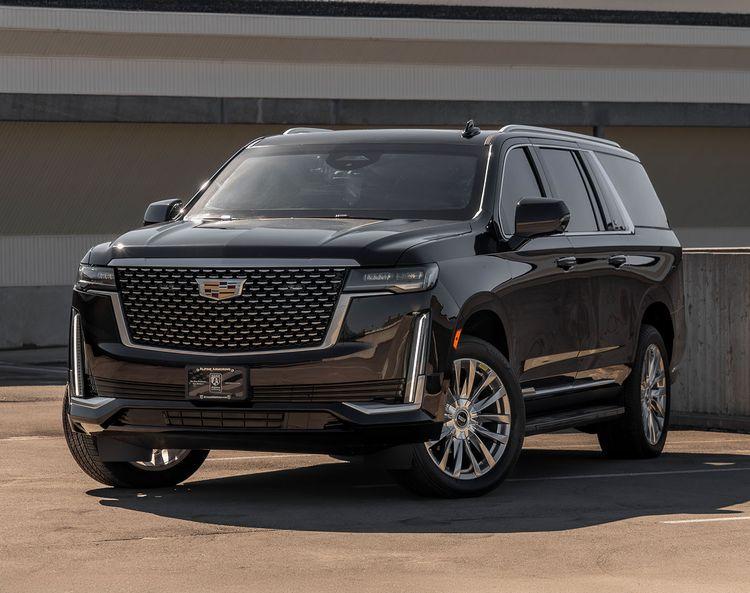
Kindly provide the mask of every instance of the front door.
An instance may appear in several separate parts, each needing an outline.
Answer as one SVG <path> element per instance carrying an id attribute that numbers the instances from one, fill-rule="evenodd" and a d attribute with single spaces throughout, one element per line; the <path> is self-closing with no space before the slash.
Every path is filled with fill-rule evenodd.
<path id="1" fill-rule="evenodd" d="M 572 243 L 564 234 L 532 238 L 505 256 L 512 261 L 513 280 L 504 285 L 499 295 L 504 309 L 509 313 L 509 350 L 523 387 L 537 389 L 553 387 L 572 382 L 578 370 L 578 356 L 580 348 L 580 337 L 586 323 L 586 301 L 589 284 L 577 269 Z M 532 146 L 520 144 L 510 148 L 505 156 L 500 188 L 499 213 L 504 236 L 509 237 L 514 233 L 515 206 L 521 198 L 550 196 L 549 189 L 542 176 Z"/>

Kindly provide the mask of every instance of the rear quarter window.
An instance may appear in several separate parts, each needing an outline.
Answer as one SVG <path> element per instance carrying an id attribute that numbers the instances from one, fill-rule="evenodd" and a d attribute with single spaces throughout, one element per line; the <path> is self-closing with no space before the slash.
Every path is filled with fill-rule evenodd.
<path id="1" fill-rule="evenodd" d="M 602 153 L 597 153 L 597 157 L 613 184 L 629 214 L 634 225 L 651 227 L 668 228 L 669 224 L 663 207 L 644 168 L 641 163 L 623 157 Z"/>

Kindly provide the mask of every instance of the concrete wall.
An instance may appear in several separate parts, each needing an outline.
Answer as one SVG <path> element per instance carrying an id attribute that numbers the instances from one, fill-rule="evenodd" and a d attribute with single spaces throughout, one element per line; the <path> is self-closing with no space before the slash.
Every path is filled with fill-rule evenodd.
<path id="1" fill-rule="evenodd" d="M 688 344 L 680 375 L 673 393 L 673 420 L 680 425 L 750 430 L 750 250 L 731 251 L 706 251 L 685 253 L 684 274 L 686 289 L 686 315 L 688 330 Z"/>

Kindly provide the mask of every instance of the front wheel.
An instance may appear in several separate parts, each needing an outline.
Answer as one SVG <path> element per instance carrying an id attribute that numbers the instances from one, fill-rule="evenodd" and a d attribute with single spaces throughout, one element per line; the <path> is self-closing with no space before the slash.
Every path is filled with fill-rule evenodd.
<path id="1" fill-rule="evenodd" d="M 202 464 L 209 452 L 205 450 L 153 449 L 150 460 L 131 462 L 106 462 L 101 460 L 94 439 L 89 435 L 73 431 L 68 414 L 69 401 L 67 391 L 63 400 L 62 420 L 64 435 L 71 455 L 82 470 L 93 479 L 105 485 L 128 488 L 156 488 L 176 485 L 191 476 Z"/>
<path id="2" fill-rule="evenodd" d="M 454 351 L 450 386 L 445 409 L 445 422 L 441 434 L 436 440 L 412 446 L 410 468 L 393 473 L 401 483 L 420 494 L 450 498 L 476 496 L 486 493 L 496 487 L 511 471 L 521 451 L 525 429 L 525 410 L 519 385 L 505 357 L 490 344 L 474 337 L 467 336 L 462 339 L 458 349 Z"/>

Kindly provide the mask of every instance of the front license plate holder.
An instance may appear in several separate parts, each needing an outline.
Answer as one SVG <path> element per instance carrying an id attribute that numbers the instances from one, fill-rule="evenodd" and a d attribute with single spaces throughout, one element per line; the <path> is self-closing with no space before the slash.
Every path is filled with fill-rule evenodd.
<path id="1" fill-rule="evenodd" d="M 248 390 L 248 376 L 247 369 L 242 367 L 216 366 L 187 366 L 186 371 L 186 400 L 208 400 L 231 401 L 243 400 L 247 398 Z"/>

